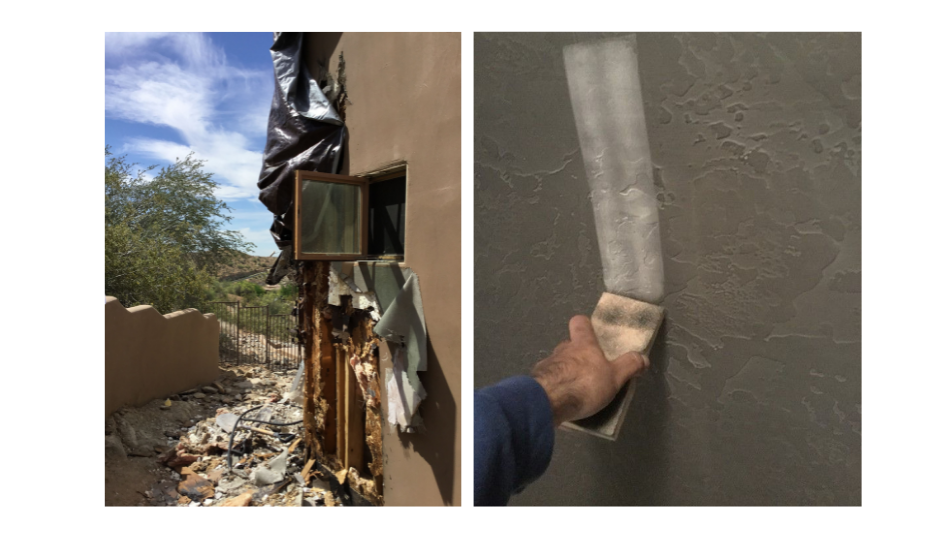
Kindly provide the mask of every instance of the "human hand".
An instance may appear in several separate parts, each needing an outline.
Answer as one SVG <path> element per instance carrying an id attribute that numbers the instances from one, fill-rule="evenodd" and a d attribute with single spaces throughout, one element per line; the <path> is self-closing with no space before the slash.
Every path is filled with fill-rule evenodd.
<path id="1" fill-rule="evenodd" d="M 559 344 L 550 356 L 536 364 L 530 374 L 545 390 L 549 398 L 553 412 L 554 423 L 556 427 L 563 422 L 586 418 L 596 413 L 610 403 L 620 389 L 628 380 L 644 371 L 650 364 L 646 356 L 636 352 L 628 352 L 613 360 L 608 360 L 599 346 L 593 327 L 588 317 L 577 314 L 569 322 L 570 339 Z"/>

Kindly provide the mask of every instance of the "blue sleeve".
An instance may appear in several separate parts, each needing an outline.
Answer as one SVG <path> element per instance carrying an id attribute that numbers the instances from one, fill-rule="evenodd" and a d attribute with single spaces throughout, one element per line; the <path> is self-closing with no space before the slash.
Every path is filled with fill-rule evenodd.
<path id="1" fill-rule="evenodd" d="M 522 490 L 530 483 L 540 477 L 550 463 L 554 442 L 554 430 L 551 406 L 544 389 L 530 376 L 518 376 L 506 379 L 494 385 L 475 392 L 474 401 L 474 506 L 506 505 L 510 496 Z"/>

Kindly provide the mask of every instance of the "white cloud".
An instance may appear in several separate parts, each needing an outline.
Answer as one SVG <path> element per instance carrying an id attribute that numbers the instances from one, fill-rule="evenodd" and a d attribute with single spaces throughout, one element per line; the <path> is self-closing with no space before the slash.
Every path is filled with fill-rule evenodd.
<path id="1" fill-rule="evenodd" d="M 237 133 L 217 132 L 198 139 L 194 144 L 183 145 L 168 141 L 142 138 L 131 139 L 125 146 L 125 150 L 163 161 L 172 162 L 178 158 L 182 158 L 193 150 L 196 158 L 206 160 L 205 171 L 213 173 L 219 184 L 216 194 L 222 199 L 227 200 L 257 197 L 258 189 L 256 185 L 261 164 L 262 153 L 246 149 L 242 137 Z"/>
<path id="2" fill-rule="evenodd" d="M 246 240 L 255 244 L 255 248 L 249 252 L 253 255 L 260 256 L 277 255 L 279 251 L 272 237 L 267 229 L 257 231 L 247 227 L 238 230 Z"/>
<path id="3" fill-rule="evenodd" d="M 106 35 L 107 56 L 119 56 L 119 66 L 106 69 L 106 114 L 112 118 L 173 128 L 184 143 L 148 138 L 137 138 L 127 141 L 122 150 L 169 162 L 193 151 L 196 158 L 207 161 L 205 169 L 213 174 L 220 185 L 217 194 L 224 199 L 255 198 L 258 193 L 257 182 L 261 163 L 265 124 L 270 98 L 269 73 L 243 69 L 229 64 L 223 51 L 202 34 L 117 34 Z"/>
<path id="4" fill-rule="evenodd" d="M 108 56 L 120 56 L 136 52 L 139 48 L 168 35 L 168 33 L 142 32 L 107 32 L 105 35 L 105 51 Z"/>
<path id="5" fill-rule="evenodd" d="M 105 94 L 107 115 L 129 121 L 173 127 L 187 138 L 204 136 L 208 127 L 209 117 L 213 109 L 210 102 L 210 91 L 211 81 L 206 77 L 186 72 L 178 65 L 148 62 L 138 67 L 126 66 L 116 70 L 107 70 Z"/>

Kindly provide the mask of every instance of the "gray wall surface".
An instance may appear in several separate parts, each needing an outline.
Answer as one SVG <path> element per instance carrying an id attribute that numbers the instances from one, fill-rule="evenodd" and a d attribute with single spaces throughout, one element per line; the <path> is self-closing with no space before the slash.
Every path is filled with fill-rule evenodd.
<path id="1" fill-rule="evenodd" d="M 552 463 L 544 477 L 511 500 L 512 505 L 859 505 L 861 501 L 861 140 L 860 112 L 861 42 L 860 34 L 637 34 L 639 67 L 661 224 L 667 317 L 617 443 L 558 429 Z M 563 45 L 606 37 L 599 34 L 475 34 L 475 381 L 477 388 L 528 370 L 568 336 L 567 321 L 576 313 L 590 315 L 604 287 L 588 189 L 570 104 L 562 53 Z"/>

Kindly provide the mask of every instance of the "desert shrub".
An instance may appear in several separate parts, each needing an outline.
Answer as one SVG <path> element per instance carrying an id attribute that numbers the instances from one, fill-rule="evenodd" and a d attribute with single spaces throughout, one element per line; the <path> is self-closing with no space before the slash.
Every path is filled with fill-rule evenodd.
<path id="1" fill-rule="evenodd" d="M 125 307 L 148 304 L 165 313 L 188 307 L 203 309 L 213 293 L 210 277 L 220 265 L 229 263 L 239 250 L 248 249 L 254 246 L 245 241 L 240 233 L 222 229 L 231 218 L 226 213 L 230 208 L 213 194 L 216 186 L 211 174 L 204 171 L 202 161 L 194 159 L 192 154 L 160 170 L 151 180 L 144 175 L 154 168 L 134 172 L 135 164 L 128 164 L 123 156 L 113 158 L 108 146 L 104 152 L 108 159 L 105 168 L 105 293 L 118 298 Z"/>

